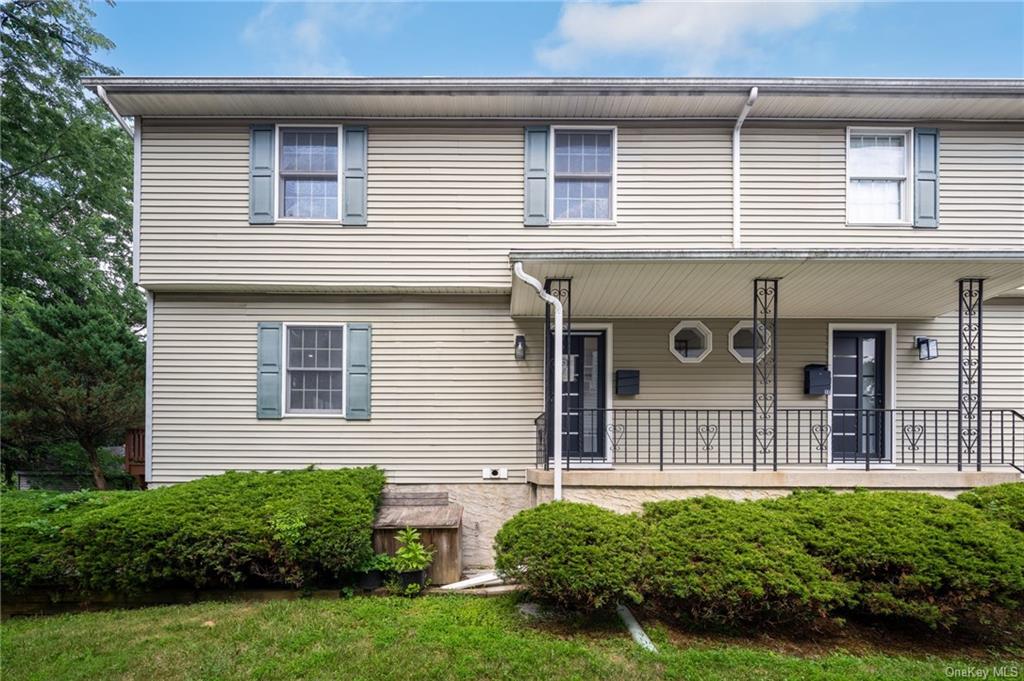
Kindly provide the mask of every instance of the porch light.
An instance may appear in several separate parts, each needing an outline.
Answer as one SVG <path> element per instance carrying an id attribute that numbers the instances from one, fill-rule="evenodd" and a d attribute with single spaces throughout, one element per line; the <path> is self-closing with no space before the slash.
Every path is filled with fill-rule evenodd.
<path id="1" fill-rule="evenodd" d="M 917 346 L 920 360 L 930 360 L 938 358 L 938 342 L 936 338 L 922 337 L 915 337 L 915 342 Z"/>
<path id="2" fill-rule="evenodd" d="M 527 346 L 524 334 L 515 336 L 514 349 L 515 360 L 522 361 L 526 359 Z"/>

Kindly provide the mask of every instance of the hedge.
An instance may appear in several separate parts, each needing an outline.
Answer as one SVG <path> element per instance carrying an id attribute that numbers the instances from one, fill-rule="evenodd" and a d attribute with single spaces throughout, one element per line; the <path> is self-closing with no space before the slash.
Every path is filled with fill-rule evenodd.
<path id="1" fill-rule="evenodd" d="M 825 568 L 852 588 L 853 594 L 845 609 L 858 614 L 912 620 L 931 626 L 950 626 L 988 606 L 1014 608 L 1024 599 L 1024 536 L 963 503 L 926 493 L 856 491 L 842 494 L 827 492 L 799 493 L 763 505 L 765 510 L 791 523 L 807 554 L 820 561 Z"/>
<path id="2" fill-rule="evenodd" d="M 671 613 L 696 622 L 722 624 L 747 622 L 770 623 L 817 619 L 847 602 L 852 595 L 849 586 L 836 578 L 817 560 L 806 553 L 791 521 L 766 514 L 762 506 L 755 503 L 738 503 L 710 497 L 669 503 L 667 510 L 660 504 L 648 504 L 649 548 L 644 565 L 649 597 Z"/>
<path id="3" fill-rule="evenodd" d="M 277 473 L 229 473 L 144 492 L 107 498 L 96 493 L 77 493 L 87 500 L 56 515 L 42 507 L 33 519 L 27 512 L 8 515 L 10 505 L 31 505 L 17 498 L 30 493 L 3 494 L 4 545 L 3 582 L 5 591 L 33 587 L 56 588 L 87 593 L 114 590 L 139 591 L 170 587 L 206 588 L 251 585 L 282 585 L 301 587 L 339 579 L 372 557 L 372 521 L 385 476 L 377 469 L 348 469 L 327 471 L 293 471 Z M 46 565 L 28 566 L 41 551 L 52 558 Z M 73 495 L 56 495 L 51 504 Z"/>
<path id="4" fill-rule="evenodd" d="M 989 518 L 1006 522 L 1019 531 L 1024 532 L 1024 483 L 1018 482 L 979 488 L 961 494 L 956 499 L 981 510 Z"/>
<path id="5" fill-rule="evenodd" d="M 767 624 L 848 618 L 880 618 L 949 629 L 986 620 L 1014 621 L 1014 611 L 1024 605 L 1024 534 L 964 502 L 921 493 L 860 491 L 841 494 L 815 490 L 773 500 L 735 502 L 711 497 L 646 504 L 642 516 L 616 515 L 589 505 L 554 503 L 521 512 L 503 527 L 495 544 L 499 571 L 521 580 L 534 597 L 563 606 L 592 609 L 613 604 L 617 600 L 640 601 L 669 614 L 703 624 Z M 1000 498 L 993 516 L 1006 517 L 1022 510 L 1015 490 L 979 490 L 979 499 Z"/>
<path id="6" fill-rule="evenodd" d="M 567 502 L 552 502 L 517 514 L 500 529 L 495 540 L 497 571 L 505 577 L 520 582 L 533 596 L 565 608 L 592 610 L 621 601 L 639 602 L 642 598 L 639 587 L 642 550 L 638 543 L 641 537 L 638 520 L 632 516 L 621 515 L 593 505 Z"/>

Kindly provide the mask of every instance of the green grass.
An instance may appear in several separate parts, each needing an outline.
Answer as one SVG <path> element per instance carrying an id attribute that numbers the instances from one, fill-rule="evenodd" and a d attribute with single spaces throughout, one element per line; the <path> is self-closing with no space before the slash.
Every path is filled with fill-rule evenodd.
<path id="1" fill-rule="evenodd" d="M 4 681 L 27 679 L 275 679 L 462 679 L 513 680 L 601 679 L 631 681 L 646 679 L 944 679 L 948 668 L 991 668 L 1000 663 L 837 653 L 812 658 L 783 655 L 762 649 L 706 643 L 681 648 L 669 642 L 668 631 L 656 625 L 648 630 L 662 653 L 655 656 L 640 650 L 614 620 L 586 628 L 564 626 L 554 630 L 533 624 L 518 614 L 513 597 L 490 599 L 454 595 L 414 599 L 372 598 L 200 604 L 10 620 L 0 630 L 0 659 Z"/>

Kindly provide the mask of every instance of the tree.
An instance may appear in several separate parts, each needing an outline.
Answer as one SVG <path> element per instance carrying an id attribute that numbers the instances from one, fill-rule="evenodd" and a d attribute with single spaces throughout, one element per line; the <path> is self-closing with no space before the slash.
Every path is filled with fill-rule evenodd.
<path id="1" fill-rule="evenodd" d="M 2 365 L 5 437 L 26 445 L 71 440 L 79 444 L 86 453 L 96 488 L 106 489 L 106 480 L 101 463 L 101 448 L 122 436 L 125 429 L 141 422 L 144 412 L 145 345 L 136 334 L 106 308 L 96 304 L 80 305 L 69 301 L 44 305 L 24 295 L 20 300 L 9 301 L 3 321 L 3 361 Z"/>
<path id="2" fill-rule="evenodd" d="M 5 289 L 22 290 L 40 302 L 71 300 L 81 303 L 98 296 L 124 308 L 127 320 L 139 328 L 144 320 L 144 299 L 131 283 L 132 143 L 100 103 L 83 90 L 80 80 L 87 75 L 116 73 L 93 59 L 94 51 L 112 48 L 112 43 L 89 25 L 94 12 L 81 0 L 18 0 L 0 5 L 0 29 L 2 41 L 3 90 L 0 98 L 0 218 L 3 222 L 0 281 Z"/>
<path id="3" fill-rule="evenodd" d="M 63 446 L 69 438 L 85 446 L 98 485 L 103 480 L 95 465 L 97 447 L 110 444 L 122 429 L 137 425 L 144 380 L 141 342 L 133 330 L 141 332 L 146 308 L 141 294 L 131 283 L 132 143 L 102 105 L 81 87 L 82 77 L 117 73 L 94 57 L 113 44 L 90 26 L 94 14 L 85 0 L 14 0 L 0 3 L 0 53 L 2 57 L 2 91 L 0 95 L 0 219 L 4 235 L 0 244 L 3 326 L 2 462 L 5 475 L 10 476 L 16 466 L 42 460 L 70 448 Z M 85 416 L 98 418 L 95 424 L 84 423 Z"/>

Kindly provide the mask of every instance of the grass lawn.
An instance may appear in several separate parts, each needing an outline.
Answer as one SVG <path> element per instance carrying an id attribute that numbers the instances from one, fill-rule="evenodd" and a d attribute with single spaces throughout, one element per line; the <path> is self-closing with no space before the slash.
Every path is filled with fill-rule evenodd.
<path id="1" fill-rule="evenodd" d="M 201 604 L 9 620 L 0 629 L 0 658 L 4 680 L 125 679 L 459 679 L 515 680 L 600 679 L 632 681 L 647 679 L 956 679 L 950 670 L 987 669 L 991 679 L 993 666 L 1016 665 L 1018 675 L 1024 674 L 1020 660 L 963 659 L 838 652 L 801 657 L 709 639 L 685 641 L 657 624 L 647 630 L 662 652 L 655 656 L 639 649 L 615 620 L 584 628 L 569 626 L 545 627 L 527 620 L 517 612 L 515 597 L 486 598 L 452 595 L 413 599 L 373 598 Z"/>

